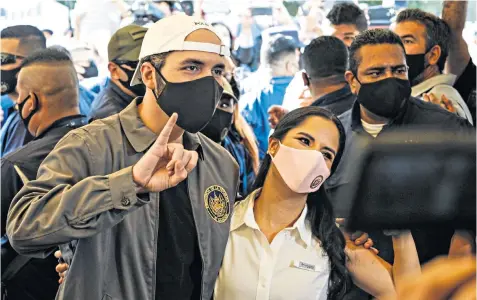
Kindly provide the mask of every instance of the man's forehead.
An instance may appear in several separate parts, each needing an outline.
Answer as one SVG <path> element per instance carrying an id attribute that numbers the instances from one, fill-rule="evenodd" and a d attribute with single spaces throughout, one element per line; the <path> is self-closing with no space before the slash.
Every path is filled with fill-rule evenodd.
<path id="1" fill-rule="evenodd" d="M 11 38 L 3 38 L 1 39 L 0 40 L 0 48 L 1 52 L 16 55 L 22 55 L 22 53 L 20 53 L 18 48 L 19 48 L 20 41 L 19 39 Z"/>
<path id="2" fill-rule="evenodd" d="M 193 62 L 199 62 L 205 64 L 215 65 L 219 64 L 221 65 L 225 65 L 225 58 L 218 54 L 199 51 L 191 51 L 174 51 L 169 54 L 166 60 L 166 65 L 168 61 L 173 61 L 179 64 L 187 64 Z"/>
<path id="3" fill-rule="evenodd" d="M 404 50 L 397 44 L 379 44 L 377 45 L 366 45 L 362 47 L 359 51 L 358 55 L 360 55 L 360 66 L 366 68 L 373 65 L 381 65 L 384 67 L 388 65 L 393 65 L 402 64 L 405 60 Z"/>
<path id="4" fill-rule="evenodd" d="M 398 35 L 409 34 L 417 35 L 420 34 L 425 33 L 426 29 L 424 24 L 423 24 L 418 21 L 403 21 L 405 22 L 400 22 L 395 24 L 394 30 Z"/>
<path id="5" fill-rule="evenodd" d="M 212 44 L 221 45 L 222 43 L 220 38 L 213 32 L 209 30 L 205 29 L 198 29 L 189 34 L 186 38 L 185 41 L 192 42 L 211 43 Z"/>

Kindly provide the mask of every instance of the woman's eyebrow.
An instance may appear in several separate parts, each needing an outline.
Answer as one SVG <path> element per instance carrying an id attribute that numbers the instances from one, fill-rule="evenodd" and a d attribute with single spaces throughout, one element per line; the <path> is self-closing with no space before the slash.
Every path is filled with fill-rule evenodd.
<path id="1" fill-rule="evenodd" d="M 312 141 L 314 142 L 315 140 L 316 139 L 307 133 L 303 132 L 301 132 L 297 133 L 306 137 Z"/>

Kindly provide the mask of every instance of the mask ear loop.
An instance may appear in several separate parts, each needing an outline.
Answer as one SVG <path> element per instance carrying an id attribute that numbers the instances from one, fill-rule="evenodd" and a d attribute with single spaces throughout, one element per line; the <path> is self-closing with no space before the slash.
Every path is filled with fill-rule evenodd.
<path id="1" fill-rule="evenodd" d="M 164 82 L 164 84 L 162 88 L 163 91 L 165 87 L 168 83 L 168 82 L 161 73 L 152 62 L 150 62 L 154 69 L 155 69 L 156 75 L 156 85 L 154 89 L 153 90 L 154 95 L 156 98 L 156 100 L 159 100 L 159 93 L 158 89 L 159 83 L 157 76 Z"/>

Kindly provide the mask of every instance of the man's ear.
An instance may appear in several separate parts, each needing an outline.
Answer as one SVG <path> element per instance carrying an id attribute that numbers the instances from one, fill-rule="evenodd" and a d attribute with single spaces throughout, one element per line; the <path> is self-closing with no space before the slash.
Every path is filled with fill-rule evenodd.
<path id="1" fill-rule="evenodd" d="M 269 153 L 273 156 L 275 156 L 279 148 L 279 141 L 277 139 L 273 138 L 269 138 L 269 142 L 268 153 Z"/>
<path id="2" fill-rule="evenodd" d="M 108 62 L 108 69 L 110 73 L 111 78 L 117 80 L 121 79 L 120 78 L 120 75 L 118 71 L 119 67 L 114 63 L 112 62 Z"/>
<path id="3" fill-rule="evenodd" d="M 310 86 L 310 81 L 308 76 L 306 72 L 302 72 L 302 76 L 303 82 L 305 86 Z"/>
<path id="4" fill-rule="evenodd" d="M 350 71 L 346 71 L 345 74 L 345 78 L 348 83 L 353 94 L 357 94 L 359 89 L 359 86 L 354 74 Z"/>
<path id="5" fill-rule="evenodd" d="M 156 74 L 155 69 L 150 62 L 144 62 L 141 66 L 140 68 L 142 81 L 145 86 L 150 89 L 154 91 L 156 87 L 155 85 L 156 79 Z"/>
<path id="6" fill-rule="evenodd" d="M 31 92 L 29 93 L 30 97 L 29 105 L 27 105 L 28 111 L 31 112 L 35 110 L 36 110 L 39 105 L 39 102 L 40 100 L 37 94 L 33 92 Z"/>
<path id="7" fill-rule="evenodd" d="M 427 55 L 426 55 L 428 59 L 427 60 L 430 66 L 431 65 L 437 65 L 440 58 L 442 54 L 441 47 L 438 45 L 433 46 L 430 51 L 429 50 Z"/>

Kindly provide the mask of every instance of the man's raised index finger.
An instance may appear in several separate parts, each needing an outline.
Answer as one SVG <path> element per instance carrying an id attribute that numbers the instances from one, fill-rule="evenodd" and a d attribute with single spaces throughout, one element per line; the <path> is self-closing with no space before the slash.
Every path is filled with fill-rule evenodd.
<path id="1" fill-rule="evenodd" d="M 178 114 L 177 113 L 173 113 L 162 130 L 157 140 L 158 144 L 161 145 L 167 145 L 169 138 L 174 127 L 176 123 L 178 118 Z"/>

